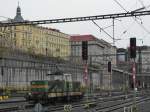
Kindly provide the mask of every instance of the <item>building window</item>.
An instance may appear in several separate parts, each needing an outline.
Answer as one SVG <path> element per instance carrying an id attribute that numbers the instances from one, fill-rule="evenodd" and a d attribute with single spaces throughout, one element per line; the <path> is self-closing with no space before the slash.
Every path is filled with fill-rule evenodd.
<path id="1" fill-rule="evenodd" d="M 16 33 L 14 33 L 14 37 L 16 37 Z"/>

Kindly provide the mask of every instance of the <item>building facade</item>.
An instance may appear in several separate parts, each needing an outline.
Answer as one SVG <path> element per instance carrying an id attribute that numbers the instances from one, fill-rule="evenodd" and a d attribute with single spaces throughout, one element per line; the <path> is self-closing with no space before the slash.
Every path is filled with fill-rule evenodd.
<path id="1" fill-rule="evenodd" d="M 88 64 L 89 68 L 91 67 L 97 69 L 91 73 L 89 73 L 89 78 L 91 82 L 93 87 L 107 88 L 109 87 L 107 87 L 110 82 L 110 75 L 107 71 L 107 65 L 108 61 L 111 61 L 113 66 L 117 65 L 116 64 L 116 47 L 114 47 L 107 42 L 103 40 L 97 38 L 92 35 L 73 35 L 75 36 L 71 36 L 71 56 L 72 60 L 78 63 L 83 63 L 82 58 L 82 41 L 87 41 L 88 43 Z"/>
<path id="2" fill-rule="evenodd" d="M 136 56 L 135 60 L 136 66 L 136 73 L 150 73 L 150 66 L 149 68 L 150 62 L 150 47 L 148 46 L 137 46 L 136 49 Z M 132 68 L 131 70 L 133 60 L 130 59 L 130 52 L 129 48 L 125 49 L 121 48 L 117 50 L 117 67 L 123 70 L 130 72 L 132 72 Z"/>
<path id="3" fill-rule="evenodd" d="M 78 76 L 81 72 L 76 66 L 71 66 L 72 64 L 69 65 L 68 58 L 70 55 L 70 36 L 59 31 L 59 30 L 49 28 L 41 27 L 36 25 L 32 25 L 24 26 L 26 25 L 22 25 L 20 26 L 0 27 L 0 89 L 2 88 L 23 89 L 23 88 L 27 89 L 30 85 L 30 81 L 35 80 L 47 80 L 54 79 L 47 75 L 48 74 L 56 71 L 61 68 L 62 71 L 68 73 L 73 73 L 74 80 L 76 80 Z M 19 6 L 17 8 L 17 13 L 14 19 L 13 20 L 3 21 L 4 22 L 12 21 L 13 22 L 20 22 L 25 21 L 21 15 L 21 10 Z"/>
<path id="4" fill-rule="evenodd" d="M 82 62 L 82 41 L 88 41 L 88 60 L 90 64 L 92 61 L 92 64 L 99 65 L 99 63 L 103 64 L 103 56 L 102 56 L 104 52 L 104 47 L 102 43 L 95 37 L 91 35 L 79 35 L 75 36 L 71 36 L 71 57 L 73 57 L 73 60 L 77 62 Z"/>
<path id="5" fill-rule="evenodd" d="M 0 30 L 0 46 L 6 48 L 12 49 L 16 49 L 22 51 L 27 52 L 34 55 L 43 55 L 51 57 L 56 57 L 65 58 L 69 56 L 70 56 L 70 36 L 59 31 L 59 30 L 48 28 L 42 27 L 35 25 L 30 25 L 26 26 L 24 25 L 22 25 L 20 26 L 1 27 Z M 19 22 L 25 21 L 21 15 L 21 10 L 19 6 L 17 8 L 17 12 L 15 18 L 10 21 Z"/>
<path id="6" fill-rule="evenodd" d="M 137 47 L 137 58 L 136 56 L 137 60 L 136 58 L 137 64 L 138 65 L 137 68 L 139 70 L 136 70 L 140 73 L 150 73 L 150 46 L 141 46 Z"/>
<path id="7" fill-rule="evenodd" d="M 136 70 L 136 87 L 139 89 L 145 88 L 149 88 L 150 87 L 150 83 L 149 81 L 150 77 L 149 72 L 150 74 L 150 57 L 149 59 L 150 53 L 150 47 L 148 46 L 137 46 L 136 49 L 136 56 L 135 60 Z M 119 78 L 120 76 L 120 81 L 122 81 L 122 83 L 123 84 L 123 82 L 128 82 L 128 87 L 133 89 L 133 79 L 132 75 L 133 65 L 133 59 L 130 58 L 130 52 L 129 48 L 125 49 L 121 48 L 117 50 L 117 68 L 122 71 L 122 74 L 118 75 Z M 118 86 L 120 82 L 117 81 L 118 80 L 114 78 L 115 82 L 117 82 L 116 86 L 117 84 Z M 127 81 L 123 81 L 124 80 L 123 77 L 129 77 L 126 80 Z M 128 72 L 130 74 L 124 74 Z M 126 85 L 126 83 L 124 83 L 124 85 Z"/>

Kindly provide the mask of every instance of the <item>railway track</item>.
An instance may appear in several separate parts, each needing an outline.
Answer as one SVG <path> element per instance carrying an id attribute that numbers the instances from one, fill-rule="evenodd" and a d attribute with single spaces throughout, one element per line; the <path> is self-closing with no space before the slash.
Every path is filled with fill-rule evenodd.
<path id="1" fill-rule="evenodd" d="M 2 101 L 1 100 L 0 105 L 3 104 L 10 104 L 17 103 L 28 102 L 25 100 L 18 100 L 16 101 Z"/>
<path id="2" fill-rule="evenodd" d="M 94 110 L 97 112 L 118 112 L 118 110 L 123 110 L 125 106 L 126 107 L 130 107 L 134 105 L 133 102 L 133 101 L 131 98 L 130 100 L 123 102 L 119 102 L 116 104 L 111 105 L 103 107 L 97 108 Z M 146 101 L 150 101 L 150 98 L 143 98 L 145 99 L 141 98 L 140 99 L 136 99 L 136 105 L 140 104 L 141 103 Z"/>
<path id="3" fill-rule="evenodd" d="M 122 102 L 117 101 L 118 103 L 112 105 L 102 106 L 104 103 L 109 103 L 109 101 L 101 103 L 102 104 L 97 104 L 97 107 L 92 110 L 92 112 L 116 112 L 116 111 L 124 108 L 125 107 L 131 106 L 133 103 L 132 104 L 132 99 L 127 99 L 129 100 L 126 100 Z M 14 111 L 16 112 L 20 110 L 20 111 L 25 112 L 22 108 L 21 110 L 19 106 L 11 106 L 13 107 L 9 107 L 1 109 L 0 108 L 0 112 L 14 112 Z M 72 112 L 75 112 L 80 109 L 81 111 L 78 112 L 87 112 L 87 109 L 84 109 L 82 104 L 78 104 L 80 105 L 73 105 L 72 108 Z M 50 108 L 44 112 L 56 112 L 60 111 L 58 112 L 63 112 L 64 110 L 63 104 L 62 106 L 60 106 L 56 108 L 56 106 L 54 109 L 54 107 L 50 109 Z M 150 100 L 150 98 L 143 98 L 145 99 L 141 98 L 137 98 L 136 100 L 136 104 L 139 104 L 145 101 L 146 101 Z M 88 111 L 90 112 L 90 108 Z M 26 112 L 29 112 L 27 110 Z"/>
<path id="4" fill-rule="evenodd" d="M 126 106 L 131 105 L 131 101 L 132 101 L 133 94 L 129 94 L 128 97 L 129 99 L 130 97 L 130 101 L 128 98 L 128 100 L 124 100 L 126 96 L 127 95 L 122 95 L 118 96 L 108 97 L 102 98 L 101 96 L 97 95 L 95 100 L 94 98 L 92 101 L 92 95 L 90 99 L 89 97 L 89 103 L 95 103 L 96 105 L 95 109 L 94 107 L 95 112 L 103 112 L 107 111 L 105 112 L 113 111 L 115 112 L 115 110 L 123 108 L 123 106 Z M 0 106 L 0 112 L 12 112 L 16 111 L 14 112 L 21 111 L 22 109 L 22 112 L 28 112 L 28 111 L 23 111 L 24 108 L 24 110 L 28 109 L 27 110 L 31 110 L 35 107 L 34 106 L 33 104 L 28 104 L 28 103 L 24 101 L 18 101 L 14 102 L 12 101 L 10 102 L 5 102 L 5 105 L 9 105 L 10 104 L 11 106 L 3 108 L 1 108 L 1 103 Z M 52 105 L 44 107 L 45 111 L 46 112 L 63 112 L 64 110 L 64 105 L 60 104 L 57 104 L 57 106 L 52 106 Z M 81 100 L 83 101 L 70 103 L 68 104 L 72 105 L 72 110 L 77 110 L 79 109 L 84 112 L 84 111 L 86 112 L 86 109 L 82 108 L 85 106 L 83 106 L 86 102 L 85 103 L 85 99 Z M 140 103 L 142 100 L 143 99 L 137 99 L 137 103 Z M 112 104 L 113 105 L 109 104 L 109 103 L 113 102 L 119 102 L 116 104 L 112 103 Z M 23 103 L 24 102 L 23 106 L 22 107 L 21 102 Z M 143 101 L 149 100 L 150 99 L 146 99 L 144 100 Z M 141 96 L 141 94 L 138 94 L 138 96 Z M 75 112 L 77 111 L 72 111 Z M 94 112 L 93 110 L 92 112 Z M 119 105 L 120 104 L 122 105 Z M 105 105 L 107 106 L 104 106 Z M 30 112 L 32 111 L 29 111 Z"/>
<path id="5" fill-rule="evenodd" d="M 128 99 L 125 99 L 125 95 L 118 96 L 106 98 L 105 99 L 97 98 L 96 100 L 90 101 L 88 102 L 91 103 L 96 104 L 95 108 L 93 109 L 96 110 L 91 112 L 106 112 L 104 111 L 108 112 L 112 110 L 114 111 L 116 109 L 117 111 L 117 107 L 119 109 L 125 107 L 123 106 L 127 106 L 131 105 L 131 103 L 133 100 L 133 94 L 129 94 L 131 95 L 128 95 Z M 72 112 L 74 112 L 78 111 L 78 112 L 82 111 L 80 112 L 84 111 L 83 112 L 85 111 L 86 112 L 86 109 L 82 108 L 84 107 L 83 105 L 85 104 L 85 100 L 84 102 L 72 103 L 69 104 L 72 105 L 72 110 L 77 110 Z M 63 112 L 64 108 L 64 105 L 60 105 L 58 106 L 52 107 L 48 107 L 46 112 Z M 144 100 L 149 100 L 149 98 L 145 99 L 145 97 L 143 101 L 143 97 L 141 97 L 141 94 L 138 94 L 139 97 L 137 97 L 137 103 L 139 102 L 146 101 Z M 121 104 L 123 105 L 120 105 Z"/>
<path id="6" fill-rule="evenodd" d="M 29 109 L 33 108 L 34 105 L 30 104 L 23 104 L 25 105 L 19 104 L 15 104 L 17 105 L 10 105 L 3 107 L 0 108 L 0 112 L 19 112 L 17 111 L 21 112 L 19 111 L 28 112 L 26 111 L 22 111 L 27 109 L 31 108 Z"/>
<path id="7" fill-rule="evenodd" d="M 19 110 L 19 107 L 17 106 L 12 106 L 14 107 L 8 107 L 2 108 L 1 107 L 0 112 L 10 112 L 14 111 Z"/>
<path id="8" fill-rule="evenodd" d="M 1 101 L 0 104 L 0 112 L 14 112 L 15 111 L 16 112 L 20 110 L 28 108 L 32 108 L 33 106 L 33 104 L 29 104 L 26 100 L 22 99 L 24 100 L 17 100 L 5 101 Z"/>
<path id="9" fill-rule="evenodd" d="M 94 104 L 100 105 L 104 103 L 108 103 L 114 101 L 124 100 L 126 96 L 127 95 L 119 95 L 121 96 L 117 96 L 105 98 L 102 99 L 101 97 L 98 98 L 97 96 L 97 99 L 87 101 L 89 102 L 87 103 Z M 53 112 L 51 111 L 56 112 L 64 110 L 64 105 L 59 105 L 55 106 L 50 106 L 48 107 L 46 112 Z M 73 110 L 74 109 L 79 108 L 83 108 L 86 103 L 85 100 L 83 101 L 72 103 L 69 104 L 72 105 Z M 133 94 L 129 94 L 128 97 L 129 98 L 133 96 Z"/>

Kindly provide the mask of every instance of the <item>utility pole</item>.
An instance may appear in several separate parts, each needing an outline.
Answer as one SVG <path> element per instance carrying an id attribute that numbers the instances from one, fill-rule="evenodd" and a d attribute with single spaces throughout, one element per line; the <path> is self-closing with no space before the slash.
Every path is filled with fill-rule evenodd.
<path id="1" fill-rule="evenodd" d="M 115 47 L 115 36 L 114 38 L 115 34 L 115 28 L 114 30 L 115 26 L 115 23 L 114 25 L 115 19 L 114 17 L 112 23 L 113 21 L 113 44 Z"/>
<path id="2" fill-rule="evenodd" d="M 134 93 L 133 106 L 132 110 L 134 111 L 132 112 L 136 112 L 137 107 L 136 106 L 136 90 L 137 92 L 136 83 L 136 75 L 135 77 L 136 73 L 135 61 L 135 57 L 133 60 L 132 71 L 133 79 Z"/>

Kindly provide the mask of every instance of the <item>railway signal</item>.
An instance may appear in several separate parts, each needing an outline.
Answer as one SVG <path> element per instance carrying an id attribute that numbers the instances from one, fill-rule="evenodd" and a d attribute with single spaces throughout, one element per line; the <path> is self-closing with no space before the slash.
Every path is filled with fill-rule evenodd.
<path id="1" fill-rule="evenodd" d="M 132 70 L 132 74 L 133 78 L 132 76 L 133 80 L 134 94 L 133 106 L 132 110 L 135 111 L 136 111 L 137 107 L 136 106 L 136 94 L 137 90 L 136 85 L 136 64 L 135 66 L 136 62 L 135 64 L 136 54 L 136 38 L 130 38 L 130 57 L 133 61 Z"/>
<path id="2" fill-rule="evenodd" d="M 136 58 L 136 38 L 130 38 L 130 58 Z"/>
<path id="3" fill-rule="evenodd" d="M 108 72 L 111 72 L 111 62 L 109 60 L 108 65 Z"/>
<path id="4" fill-rule="evenodd" d="M 86 41 L 82 41 L 82 59 L 84 60 L 88 60 L 88 42 Z"/>

